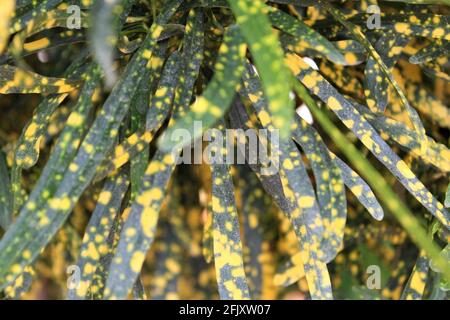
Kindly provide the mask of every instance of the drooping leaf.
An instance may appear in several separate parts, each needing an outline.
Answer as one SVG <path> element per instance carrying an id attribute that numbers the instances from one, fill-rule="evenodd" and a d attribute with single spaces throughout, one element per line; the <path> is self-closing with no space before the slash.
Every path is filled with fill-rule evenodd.
<path id="1" fill-rule="evenodd" d="M 44 95 L 53 94 L 60 94 L 70 92 L 77 88 L 78 84 L 78 81 L 68 79 L 47 77 L 9 65 L 0 65 L 0 94 L 23 93 L 21 94 L 40 93 Z"/>
<path id="2" fill-rule="evenodd" d="M 277 36 L 272 32 L 269 19 L 265 14 L 268 10 L 263 1 L 259 0 L 239 0 L 235 1 L 229 0 L 230 6 L 236 16 L 236 20 L 254 58 L 256 67 L 261 76 L 263 89 L 268 101 L 268 106 L 273 116 L 273 125 L 280 130 L 282 138 L 288 137 L 290 125 L 293 117 L 293 102 L 289 99 L 290 88 L 284 82 L 288 75 L 288 71 L 282 61 L 283 53 Z"/>
<path id="3" fill-rule="evenodd" d="M 159 143 L 160 148 L 169 149 L 175 146 L 190 143 L 190 141 L 198 138 L 203 132 L 194 131 L 194 125 L 195 121 L 201 121 L 203 130 L 208 129 L 223 115 L 233 99 L 233 94 L 238 86 L 243 66 L 243 58 L 246 47 L 242 42 L 239 29 L 235 26 L 228 29 L 224 37 L 224 41 L 219 51 L 219 56 L 215 66 L 217 71 L 205 91 L 196 100 L 191 106 L 188 113 L 177 122 L 173 127 L 169 127 Z M 175 132 L 180 129 L 189 131 L 189 139 L 186 141 L 178 141 L 173 138 L 179 139 L 181 137 L 175 137 Z"/>
<path id="4" fill-rule="evenodd" d="M 335 89 L 317 72 L 311 69 L 302 59 L 295 55 L 289 54 L 287 59 L 292 71 L 304 85 L 320 98 L 339 117 L 346 127 L 348 127 L 372 153 L 376 157 L 394 174 L 399 181 L 430 213 L 434 215 L 448 228 L 449 226 L 449 215 L 441 203 L 439 203 L 403 161 L 396 155 L 361 114 L 354 108 L 350 102 L 346 99 Z"/>

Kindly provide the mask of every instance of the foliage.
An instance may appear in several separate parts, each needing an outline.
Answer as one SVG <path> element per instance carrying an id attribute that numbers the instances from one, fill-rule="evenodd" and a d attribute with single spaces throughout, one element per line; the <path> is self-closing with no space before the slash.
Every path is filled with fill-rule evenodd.
<path id="1" fill-rule="evenodd" d="M 446 299 L 450 274 L 448 263 L 450 151 L 448 147 L 450 130 L 448 57 L 450 40 L 449 1 L 427 1 L 193 0 L 3 0 L 0 9 L 0 288 L 4 298 L 137 299 L 274 299 L 279 298 Z M 215 148 L 201 139 L 211 127 L 217 135 L 228 129 L 265 129 L 270 133 L 280 132 L 279 147 L 260 134 L 257 141 L 279 159 L 277 173 L 264 175 L 265 165 L 251 163 L 249 150 L 239 150 L 247 164 L 177 164 L 189 145 L 199 145 L 226 158 L 226 148 Z M 381 270 L 381 287 L 371 288 L 369 268 L 375 266 Z M 380 25 L 374 28 L 367 22 L 375 16 L 366 10 L 372 5 L 380 6 Z M 180 129 L 192 136 L 189 141 L 172 139 Z M 80 8 L 78 29 L 67 22 L 77 18 L 75 9 Z M 193 129 L 199 120 L 203 131 Z"/>

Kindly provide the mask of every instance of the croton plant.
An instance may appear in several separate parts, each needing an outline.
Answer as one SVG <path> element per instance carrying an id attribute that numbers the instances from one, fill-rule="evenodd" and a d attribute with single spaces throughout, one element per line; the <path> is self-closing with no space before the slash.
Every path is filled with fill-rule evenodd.
<path id="1" fill-rule="evenodd" d="M 364 0 L 358 1 L 280 0 L 0 0 L 0 297 L 11 299 L 447 299 L 450 277 L 449 226 L 450 118 L 449 103 L 450 0 Z M 269 155 L 272 162 L 254 161 L 255 143 Z M 222 143 L 225 136 L 242 147 L 230 148 Z"/>

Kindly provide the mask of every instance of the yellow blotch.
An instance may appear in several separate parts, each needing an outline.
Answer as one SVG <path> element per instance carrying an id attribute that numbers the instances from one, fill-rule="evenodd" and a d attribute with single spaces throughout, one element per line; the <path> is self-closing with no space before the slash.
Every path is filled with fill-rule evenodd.
<path id="1" fill-rule="evenodd" d="M 138 196 L 136 200 L 137 202 L 138 203 L 143 206 L 146 206 L 152 202 L 152 201 L 161 199 L 163 195 L 162 191 L 158 188 L 153 188 L 149 190 L 144 192 L 140 195 Z"/>
<path id="2" fill-rule="evenodd" d="M 26 43 L 24 43 L 23 48 L 27 51 L 34 51 L 39 50 L 45 48 L 49 46 L 50 42 L 48 38 L 43 38 L 38 40 Z"/>
<path id="3" fill-rule="evenodd" d="M 299 198 L 299 203 L 300 207 L 305 208 L 309 208 L 313 206 L 315 199 L 314 197 L 310 196 L 303 196 Z"/>
<path id="4" fill-rule="evenodd" d="M 130 267 L 133 272 L 137 273 L 141 270 L 143 262 L 144 262 L 145 256 L 142 252 L 136 252 L 134 253 L 133 254 L 130 263 Z"/>
<path id="5" fill-rule="evenodd" d="M 158 212 L 156 212 L 153 208 L 149 207 L 144 209 L 141 216 L 141 224 L 143 232 L 147 237 L 152 238 L 153 238 L 154 234 L 154 232 L 153 231 L 157 223 L 158 216 Z"/>
<path id="6" fill-rule="evenodd" d="M 285 159 L 283 162 L 283 167 L 288 170 L 292 170 L 294 167 L 290 159 Z"/>
<path id="7" fill-rule="evenodd" d="M 432 37 L 440 38 L 441 37 L 445 34 L 445 32 L 443 28 L 436 28 L 432 33 Z"/>
<path id="8" fill-rule="evenodd" d="M 33 137 L 35 134 L 38 128 L 38 127 L 35 123 L 31 123 L 28 127 L 25 133 L 25 137 L 30 138 L 28 137 Z"/>
<path id="9" fill-rule="evenodd" d="M 174 259 L 170 258 L 168 259 L 167 259 L 166 263 L 165 263 L 168 270 L 172 272 L 172 273 L 176 273 L 180 272 L 181 268 L 179 263 L 177 263 Z"/>
<path id="10" fill-rule="evenodd" d="M 406 23 L 396 23 L 394 26 L 395 30 L 400 33 L 404 33 L 409 29 L 409 25 Z"/>
<path id="11" fill-rule="evenodd" d="M 220 213 L 224 212 L 225 210 L 221 204 L 220 201 L 220 199 L 214 196 L 212 198 L 212 205 L 213 211 Z"/>
<path id="12" fill-rule="evenodd" d="M 408 179 L 411 179 L 415 177 L 414 173 L 412 172 L 404 162 L 400 160 L 401 161 L 398 161 L 396 166 L 397 168 L 404 177 Z"/>
<path id="13" fill-rule="evenodd" d="M 362 185 L 359 185 L 352 187 L 351 190 L 354 195 L 358 197 L 362 194 L 363 187 Z"/>
<path id="14" fill-rule="evenodd" d="M 341 104 L 335 97 L 331 96 L 332 97 L 329 97 L 327 101 L 327 105 L 333 110 L 340 110 L 342 109 L 342 105 Z"/>
<path id="15" fill-rule="evenodd" d="M 193 112 L 198 113 L 203 113 L 207 111 L 208 107 L 208 102 L 205 98 L 201 97 L 199 97 L 194 103 L 191 108 Z"/>
<path id="16" fill-rule="evenodd" d="M 262 125 L 266 127 L 267 126 L 270 124 L 271 120 L 270 116 L 267 111 L 263 110 L 260 112 L 259 112 L 258 116 L 260 120 Z"/>
<path id="17" fill-rule="evenodd" d="M 80 126 L 83 122 L 84 118 L 78 113 L 77 112 L 73 112 L 69 117 L 67 121 L 67 125 L 73 126 L 75 127 Z"/>
<path id="18" fill-rule="evenodd" d="M 71 202 L 69 198 L 68 197 L 64 197 L 60 199 L 59 198 L 53 199 L 50 200 L 49 203 L 51 209 L 58 210 L 67 210 L 70 208 L 71 204 Z"/>
<path id="19" fill-rule="evenodd" d="M 99 203 L 103 205 L 107 205 L 111 199 L 112 195 L 111 192 L 107 191 L 102 191 L 99 196 L 98 201 Z"/>

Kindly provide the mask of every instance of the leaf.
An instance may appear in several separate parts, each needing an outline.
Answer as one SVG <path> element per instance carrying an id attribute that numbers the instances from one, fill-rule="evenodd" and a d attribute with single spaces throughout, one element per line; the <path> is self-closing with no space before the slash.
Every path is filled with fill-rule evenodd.
<path id="1" fill-rule="evenodd" d="M 449 208 L 450 206 L 450 183 L 447 188 L 447 190 L 445 198 L 445 207 Z"/>
<path id="2" fill-rule="evenodd" d="M 240 237 L 240 230 L 233 188 L 233 184 L 229 165 L 225 164 L 216 164 L 212 163 L 211 168 L 212 190 L 213 241 L 215 268 L 220 298 L 223 300 L 235 300 L 250 299 L 250 295 L 244 269 L 242 253 L 242 245 Z M 223 122 L 218 124 L 218 128 L 211 133 L 211 138 L 215 140 L 217 132 L 225 133 Z M 226 154 L 225 149 L 213 146 L 211 151 L 225 158 Z"/>
<path id="3" fill-rule="evenodd" d="M 280 135 L 284 138 L 289 137 L 289 130 L 293 115 L 293 101 L 289 99 L 290 88 L 283 83 L 288 76 L 288 70 L 282 62 L 283 54 L 277 35 L 272 32 L 269 19 L 267 15 L 268 9 L 262 0 L 228 0 L 229 4 L 235 15 L 240 29 L 248 44 L 261 78 L 263 89 L 268 101 L 268 105 L 273 117 L 273 123 L 276 128 L 280 129 Z"/>
<path id="4" fill-rule="evenodd" d="M 297 92 L 300 96 L 310 108 L 316 118 L 338 146 L 341 151 L 348 157 L 363 175 L 366 180 L 370 182 L 372 186 L 376 191 L 380 198 L 387 207 L 395 216 L 406 230 L 411 238 L 416 242 L 420 248 L 426 250 L 427 254 L 434 259 L 444 271 L 446 280 L 450 278 L 449 272 L 444 268 L 447 264 L 446 260 L 439 254 L 439 250 L 435 244 L 429 240 L 427 235 L 420 223 L 403 203 L 399 201 L 396 195 L 389 186 L 381 174 L 373 167 L 347 138 L 341 133 L 327 116 L 322 112 L 308 93 L 306 89 L 294 81 L 294 85 Z M 332 109 L 337 110 L 336 105 Z"/>
<path id="5" fill-rule="evenodd" d="M 311 165 L 314 174 L 316 186 L 316 191 L 324 225 L 324 231 L 323 238 L 321 242 L 321 248 L 326 254 L 325 262 L 328 262 L 334 259 L 343 245 L 344 232 L 347 216 L 347 204 L 344 187 L 345 180 L 342 175 L 340 168 L 333 163 L 326 146 L 318 133 L 303 120 L 297 116 L 296 127 L 293 131 L 293 138 L 303 149 Z"/>
<path id="6" fill-rule="evenodd" d="M 97 204 L 94 210 L 87 226 L 77 263 L 80 273 L 79 286 L 75 289 L 71 290 L 69 289 L 67 294 L 69 299 L 85 299 L 93 277 L 100 262 L 101 257 L 108 253 L 108 247 L 105 243 L 111 235 L 115 221 L 120 213 L 121 204 L 128 187 L 129 183 L 127 175 L 123 173 L 119 173 L 106 181 L 102 190 L 98 196 Z"/>
<path id="7" fill-rule="evenodd" d="M 0 150 L 0 179 L 2 182 L 0 185 L 0 226 L 3 230 L 7 230 L 12 221 L 12 197 L 9 179 L 9 172 L 7 167 L 6 160 L 4 153 Z"/>
<path id="8" fill-rule="evenodd" d="M 225 112 L 232 101 L 234 93 L 239 84 L 239 81 L 243 66 L 243 59 L 246 47 L 243 43 L 238 28 L 234 26 L 228 29 L 224 37 L 224 41 L 219 50 L 219 56 L 215 66 L 216 71 L 211 81 L 203 93 L 196 100 L 191 106 L 188 113 L 183 116 L 179 120 L 173 127 L 169 127 L 158 144 L 161 149 L 168 150 L 176 146 L 182 146 L 199 137 L 203 132 L 194 131 L 194 121 L 201 121 L 203 130 L 210 128 Z M 174 141 L 176 132 L 181 129 L 189 132 L 187 141 Z"/>
<path id="9" fill-rule="evenodd" d="M 35 50 L 44 49 L 50 45 L 50 39 L 44 36 L 39 39 L 34 39 L 34 41 L 26 43 L 26 39 L 45 30 L 56 28 L 67 28 L 68 13 L 64 10 L 57 9 L 49 12 L 45 11 L 33 16 L 33 19 L 29 21 L 26 28 L 15 34 L 9 47 L 9 51 L 19 64 L 21 66 L 25 64 L 21 59 L 24 50 L 29 52 Z M 84 16 L 82 14 L 81 27 L 86 28 L 88 27 Z"/>
<path id="10" fill-rule="evenodd" d="M 364 75 L 365 90 L 364 91 L 369 108 L 375 112 L 382 113 L 384 112 L 388 103 L 388 91 L 389 81 L 378 65 L 378 62 L 370 55 L 366 63 Z M 404 46 L 409 42 L 409 38 L 402 34 L 397 33 L 393 30 L 388 30 L 379 38 L 374 47 L 375 50 L 380 54 L 380 58 L 385 64 L 388 69 L 391 70 L 399 58 Z"/>
<path id="11" fill-rule="evenodd" d="M 40 93 L 44 95 L 53 94 L 60 94 L 70 92 L 76 89 L 78 85 L 78 81 L 60 78 L 54 78 L 42 76 L 38 74 L 18 68 L 8 65 L 0 65 L 0 94 L 23 93 L 21 94 Z"/>
<path id="12" fill-rule="evenodd" d="M 324 7 L 328 12 L 332 14 L 334 18 L 340 22 L 360 43 L 364 45 L 371 56 L 377 63 L 373 65 L 380 69 L 379 73 L 383 72 L 395 90 L 400 100 L 402 105 L 408 113 L 411 121 L 413 124 L 415 129 L 424 143 L 424 148 L 427 147 L 426 133 L 420 118 L 415 109 L 411 107 L 403 92 L 379 54 L 372 45 L 366 38 L 360 27 L 356 27 L 350 21 L 346 21 L 345 17 L 341 12 L 330 5 L 320 0 L 320 5 Z M 374 108 L 373 104 L 369 99 L 367 102 L 368 106 Z M 400 28 L 396 28 L 396 31 L 400 32 L 403 30 L 397 30 Z"/>
<path id="13" fill-rule="evenodd" d="M 431 61 L 436 59 L 442 56 L 448 56 L 450 53 L 450 41 L 448 41 L 437 39 L 436 41 L 425 47 L 421 49 L 409 58 L 409 62 L 414 64 L 418 64 Z"/>
<path id="14" fill-rule="evenodd" d="M 328 193 L 322 193 L 323 180 L 322 179 L 323 173 L 317 173 L 320 171 L 318 162 L 321 158 L 320 154 L 311 155 L 313 151 L 311 143 L 305 144 L 299 140 L 307 155 L 314 159 L 313 167 L 315 171 L 317 187 L 318 204 L 316 201 L 316 196 L 314 190 L 304 167 L 301 161 L 301 156 L 292 141 L 282 142 L 280 148 L 280 165 L 289 167 L 288 171 L 292 171 L 288 179 L 300 200 L 304 197 L 307 199 L 312 199 L 312 203 L 310 207 L 303 207 L 301 203 L 297 206 L 302 210 L 306 220 L 309 221 L 304 223 L 314 226 L 312 232 L 320 239 L 321 243 L 320 249 L 323 250 L 321 254 L 320 259 L 327 262 L 334 258 L 342 242 L 346 215 L 346 206 L 345 195 L 342 197 L 344 190 L 338 171 L 328 172 L 327 171 L 329 182 L 333 181 L 332 191 L 332 196 Z M 270 114 L 260 86 L 257 77 L 250 64 L 247 64 L 246 70 L 243 77 L 244 87 L 249 100 L 251 101 L 260 121 L 264 128 L 271 128 L 272 123 Z M 300 136 L 305 136 L 305 132 L 301 132 L 301 128 L 295 122 L 292 130 L 294 139 L 301 140 Z M 319 207 L 322 214 L 322 220 L 317 215 Z M 327 184 L 324 188 L 329 191 L 331 187 Z M 325 150 L 325 157 L 329 157 Z M 331 210 L 333 206 L 336 210 Z M 296 175 L 292 174 L 296 171 Z M 317 180 L 317 176 L 321 177 Z"/>
<path id="15" fill-rule="evenodd" d="M 408 281 L 402 294 L 402 299 L 409 300 L 421 300 L 423 296 L 428 275 L 429 267 L 429 262 L 427 256 L 423 250 L 419 252 L 419 256 Z"/>
<path id="16" fill-rule="evenodd" d="M 47 12 L 59 5 L 63 0 L 43 0 L 36 7 L 32 7 L 28 10 L 27 6 L 25 11 L 19 16 L 16 15 L 11 21 L 9 31 L 11 34 L 19 31 L 26 27 L 30 21 L 34 19 L 34 17 Z M 21 7 L 18 4 L 17 7 Z"/>
<path id="17" fill-rule="evenodd" d="M 182 149 L 167 151 L 158 149 L 147 169 L 141 183 L 141 187 L 131 208 L 130 214 L 125 223 L 117 249 L 116 257 L 113 261 L 109 277 L 106 286 L 107 290 L 106 297 L 117 299 L 125 298 L 141 269 L 147 252 L 154 240 L 159 213 L 164 197 L 164 192 L 177 163 Z M 188 33 L 183 51 L 186 53 L 182 74 L 185 80 L 180 83 L 181 88 L 177 93 L 174 102 L 177 114 L 183 113 L 189 106 L 194 84 L 203 56 L 197 54 L 203 46 L 203 15 L 198 10 L 192 10 L 189 16 L 188 23 Z M 177 126 L 179 119 L 172 117 L 169 127 Z M 191 63 L 194 57 L 197 63 Z"/>
<path id="18" fill-rule="evenodd" d="M 145 132 L 137 132 L 131 135 L 112 151 L 113 159 L 109 159 L 98 169 L 95 180 L 98 181 L 102 179 L 107 175 L 116 170 L 140 153 L 145 153 L 146 147 L 153 139 L 155 132 L 159 130 L 168 116 L 172 106 L 173 99 L 177 85 L 180 68 L 180 63 L 178 63 L 180 56 L 179 52 L 174 52 L 167 60 L 158 88 L 155 93 L 150 98 L 150 106 L 146 116 Z"/>
<path id="19" fill-rule="evenodd" d="M 9 28 L 11 17 L 13 16 L 15 7 L 15 0 L 6 0 L 2 2 L 2 6 L 0 10 L 0 22 L 1 20 L 0 27 L 0 53 L 2 53 L 7 44 L 9 35 Z"/>
<path id="20" fill-rule="evenodd" d="M 84 85 L 76 107 L 71 114 L 50 158 L 30 196 L 25 204 L 21 209 L 19 216 L 2 239 L 0 243 L 2 258 L 0 264 L 0 274 L 9 274 L 9 277 L 2 277 L 3 281 L 0 281 L 0 288 L 11 282 L 39 253 L 42 248 L 40 243 L 47 243 L 58 229 L 54 227 L 53 233 L 49 235 L 44 232 L 52 226 L 52 216 L 45 211 L 47 204 L 59 208 L 64 206 L 61 202 L 51 202 L 50 198 L 65 172 L 70 166 L 70 161 L 76 153 L 80 140 L 86 132 L 85 121 L 93 106 L 91 98 L 96 87 L 100 76 L 97 69 L 92 67 L 85 76 L 93 79 Z"/>
<path id="21" fill-rule="evenodd" d="M 0 248 L 8 248 L 0 251 L 0 275 L 9 273 L 10 277 L 0 277 L 0 288 L 4 287 L 6 278 L 12 280 L 36 257 L 39 252 L 50 240 L 67 217 L 81 194 L 95 175 L 96 169 L 113 145 L 120 125 L 129 107 L 128 96 L 135 92 L 134 82 L 139 78 L 141 69 L 147 66 L 152 55 L 152 50 L 162 30 L 160 26 L 176 11 L 179 3 L 171 2 L 167 4 L 167 8 L 152 27 L 144 44 L 135 55 L 125 71 L 124 75 L 115 86 L 105 103 L 102 110 L 81 144 L 78 152 L 69 165 L 69 169 L 58 177 L 57 184 L 50 188 L 34 189 L 35 195 L 29 199 L 20 212 L 17 222 L 9 230 L 0 243 Z M 83 124 L 83 118 L 78 114 L 72 114 L 72 119 L 68 119 L 68 126 L 77 128 Z M 38 218 L 31 226 L 28 223 L 31 210 Z M 18 232 L 23 232 L 29 236 L 18 236 Z M 43 236 L 33 238 L 33 234 L 40 234 Z M 44 173 L 40 179 L 46 179 Z M 63 165 L 59 170 L 67 168 Z M 91 84 L 96 82 L 91 80 Z M 23 254 L 24 249 L 27 254 Z"/>
<path id="22" fill-rule="evenodd" d="M 301 165 L 300 161 L 301 157 L 296 147 L 292 141 L 281 140 L 279 148 L 279 166 L 280 174 L 268 176 L 261 174 L 259 176 L 264 187 L 277 203 L 280 208 L 286 215 L 292 224 L 302 251 L 302 260 L 308 271 L 306 275 L 312 299 L 332 299 L 330 279 L 326 265 L 322 260 L 326 257 L 319 246 L 323 233 L 323 227 L 313 189 L 309 183 L 309 178 L 306 174 L 305 168 Z M 246 128 L 245 123 L 250 122 L 246 113 L 238 108 L 233 108 L 230 117 L 234 118 L 234 121 L 240 121 L 239 128 Z M 259 112 L 258 116 L 261 122 L 270 126 L 270 122 L 266 124 L 265 120 L 271 118 L 262 116 L 263 112 Z M 261 95 L 261 90 L 257 100 L 263 101 Z M 264 112 L 268 113 L 267 108 Z M 252 104 L 256 107 L 256 103 Z M 248 150 L 244 152 L 247 154 Z"/>
<path id="23" fill-rule="evenodd" d="M 419 139 L 418 135 L 415 131 L 410 129 L 404 124 L 384 116 L 381 116 L 370 112 L 368 108 L 355 102 L 351 103 L 380 134 L 383 139 L 395 142 L 399 146 L 404 149 L 413 152 L 411 153 L 426 163 L 433 165 L 437 169 L 444 172 L 450 171 L 450 163 L 447 161 L 450 156 L 450 150 L 445 145 L 437 143 L 430 137 L 427 136 L 428 148 L 423 148 L 423 142 Z M 425 155 L 423 152 L 425 149 Z"/>
<path id="24" fill-rule="evenodd" d="M 320 99 L 329 106 L 331 110 L 335 113 L 348 129 L 352 131 L 365 146 L 379 161 L 383 163 L 386 167 L 411 194 L 432 214 L 448 228 L 449 226 L 449 216 L 447 211 L 443 207 L 426 188 L 423 184 L 407 166 L 392 150 L 382 139 L 375 130 L 367 121 L 352 105 L 349 101 L 345 98 L 333 87 L 317 72 L 313 70 L 300 58 L 292 54 L 288 54 L 287 58 L 288 64 L 295 75 L 308 89 L 317 94 Z"/>
<path id="25" fill-rule="evenodd" d="M 343 161 L 337 157 L 337 156 L 330 152 L 330 156 L 331 156 L 334 162 L 339 168 L 343 179 L 345 184 L 362 205 L 366 208 L 371 216 L 376 220 L 381 221 L 384 216 L 384 212 L 375 195 L 369 185 L 354 171 Z"/>
<path id="26" fill-rule="evenodd" d="M 271 289 L 273 280 L 269 271 L 272 267 L 271 265 L 269 244 L 271 243 L 270 226 L 272 226 L 275 220 L 274 211 L 271 207 L 271 200 L 268 194 L 264 190 L 257 177 L 248 166 L 235 166 L 238 170 L 236 188 L 236 198 L 245 199 L 242 204 L 241 215 L 243 222 L 243 226 L 244 264 L 247 281 L 251 298 L 261 297 L 265 294 L 266 288 Z M 261 257 L 267 257 L 262 260 Z"/>
<path id="27" fill-rule="evenodd" d="M 345 59 L 332 43 L 320 34 L 300 20 L 298 20 L 286 13 L 273 7 L 269 7 L 269 17 L 273 26 L 295 37 L 297 41 L 301 42 L 302 46 L 318 52 L 332 61 L 339 64 L 345 64 Z"/>

